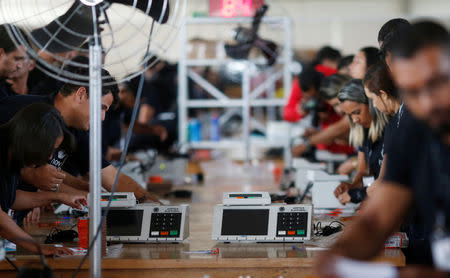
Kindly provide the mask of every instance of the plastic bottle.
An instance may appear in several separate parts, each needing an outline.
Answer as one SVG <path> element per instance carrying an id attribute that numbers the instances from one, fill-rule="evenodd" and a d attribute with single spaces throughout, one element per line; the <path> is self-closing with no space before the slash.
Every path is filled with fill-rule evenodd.
<path id="1" fill-rule="evenodd" d="M 192 119 L 189 123 L 189 136 L 190 142 L 197 142 L 201 141 L 201 126 L 200 122 L 196 119 Z"/>
<path id="2" fill-rule="evenodd" d="M 213 141 L 219 141 L 220 139 L 220 133 L 219 116 L 215 113 L 213 113 L 211 118 L 210 129 L 210 140 Z"/>

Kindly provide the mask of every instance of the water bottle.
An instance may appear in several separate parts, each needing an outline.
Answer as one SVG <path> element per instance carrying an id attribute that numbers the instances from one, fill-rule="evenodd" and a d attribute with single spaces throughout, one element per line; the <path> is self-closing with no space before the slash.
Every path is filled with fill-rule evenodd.
<path id="1" fill-rule="evenodd" d="M 217 114 L 213 114 L 211 118 L 210 131 L 210 140 L 213 141 L 219 141 L 220 139 L 220 131 L 219 118 Z"/>
<path id="2" fill-rule="evenodd" d="M 200 122 L 196 119 L 192 119 L 189 123 L 189 136 L 190 142 L 197 142 L 201 141 L 201 126 Z"/>
<path id="3" fill-rule="evenodd" d="M 0 261 L 4 260 L 6 255 L 5 241 L 4 239 L 0 237 Z"/>

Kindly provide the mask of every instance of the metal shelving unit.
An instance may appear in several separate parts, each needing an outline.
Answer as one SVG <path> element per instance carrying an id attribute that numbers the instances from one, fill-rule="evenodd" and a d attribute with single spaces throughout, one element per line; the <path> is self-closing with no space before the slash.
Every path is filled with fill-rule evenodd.
<path id="1" fill-rule="evenodd" d="M 178 68 L 178 78 L 179 86 L 178 92 L 179 126 L 179 141 L 183 150 L 194 148 L 214 149 L 219 148 L 233 148 L 239 146 L 243 146 L 246 152 L 245 157 L 248 162 L 249 156 L 250 144 L 265 147 L 284 147 L 285 160 L 290 161 L 289 139 L 284 142 L 267 141 L 264 143 L 259 140 L 250 140 L 250 125 L 253 120 L 250 114 L 252 107 L 283 107 L 291 90 L 292 76 L 289 68 L 292 61 L 292 45 L 291 20 L 287 17 L 266 17 L 262 18 L 262 24 L 269 24 L 277 27 L 284 32 L 284 41 L 281 50 L 281 54 L 276 63 L 282 66 L 278 70 L 271 68 L 270 75 L 255 88 L 251 90 L 251 74 L 248 69 L 259 61 L 240 60 L 245 66 L 242 72 L 242 98 L 230 98 L 189 67 L 198 66 L 218 66 L 237 61 L 232 59 L 188 59 L 187 54 L 187 26 L 192 25 L 222 25 L 226 24 L 234 27 L 239 24 L 251 24 L 252 18 L 233 18 L 229 19 L 221 18 L 206 17 L 202 18 L 189 18 L 185 20 L 180 29 L 180 58 Z M 225 139 L 217 141 L 188 142 L 187 137 L 188 115 L 188 109 L 197 108 L 228 108 L 231 113 L 238 108 L 242 113 L 242 136 L 240 140 L 234 139 Z M 205 90 L 214 99 L 192 100 L 188 98 L 188 82 L 189 78 Z M 282 78 L 283 83 L 284 98 L 261 98 L 264 93 L 275 88 L 275 83 Z"/>

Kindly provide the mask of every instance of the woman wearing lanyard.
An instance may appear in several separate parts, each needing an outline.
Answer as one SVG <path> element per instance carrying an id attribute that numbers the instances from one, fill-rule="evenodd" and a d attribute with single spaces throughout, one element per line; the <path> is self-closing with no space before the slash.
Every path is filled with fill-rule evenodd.
<path id="1" fill-rule="evenodd" d="M 383 132 L 388 120 L 386 116 L 374 108 L 365 93 L 362 81 L 359 79 L 353 79 L 346 84 L 341 90 L 338 96 L 341 103 L 340 107 L 350 119 L 351 128 L 349 138 L 350 144 L 358 148 L 358 157 L 357 172 L 352 183 L 341 183 L 336 189 L 334 194 L 342 203 L 342 199 L 348 195 L 344 194 L 350 189 L 360 188 L 363 187 L 363 176 L 372 175 L 377 178 L 380 171 L 380 162 L 382 159 Z"/>

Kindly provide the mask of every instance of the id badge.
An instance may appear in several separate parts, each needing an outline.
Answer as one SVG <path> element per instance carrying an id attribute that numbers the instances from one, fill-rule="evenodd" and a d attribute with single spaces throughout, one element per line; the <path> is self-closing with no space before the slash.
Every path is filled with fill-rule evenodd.
<path id="1" fill-rule="evenodd" d="M 375 180 L 374 176 L 365 176 L 367 177 L 363 177 L 363 185 L 367 187 L 371 185 Z"/>
<path id="2" fill-rule="evenodd" d="M 433 240 L 432 243 L 432 247 L 431 245 L 432 250 L 433 260 L 436 267 L 441 270 L 446 271 L 450 271 L 450 237 L 444 237 L 442 238 Z"/>

